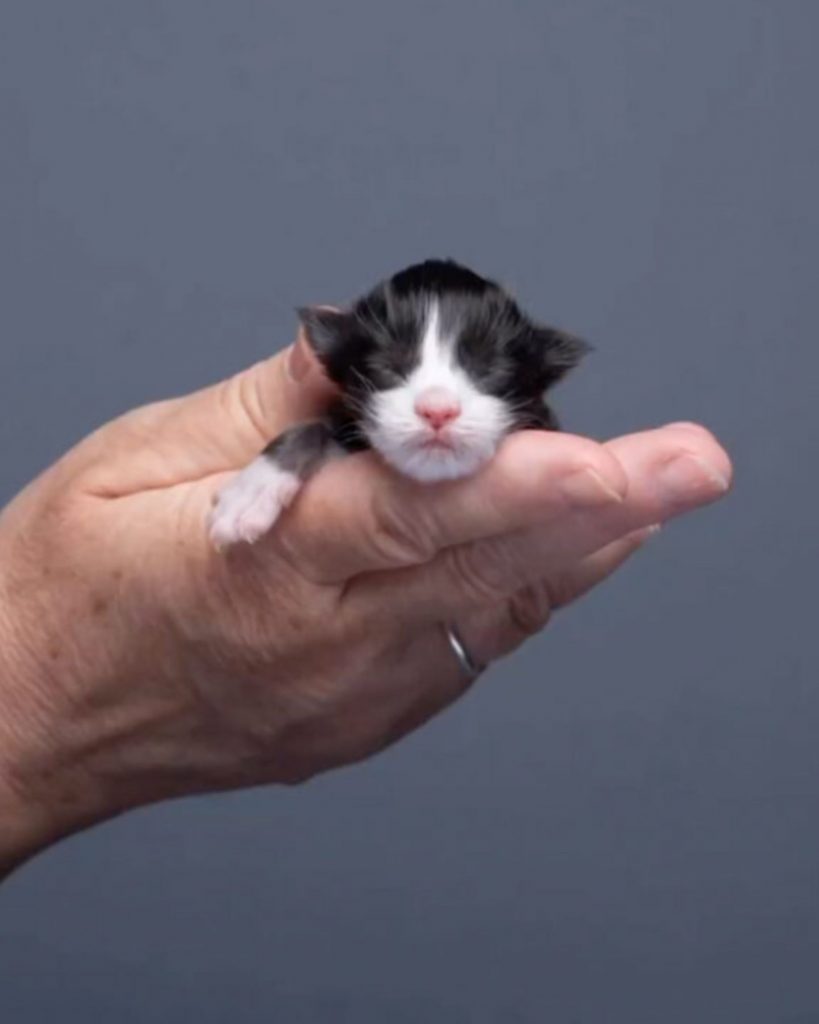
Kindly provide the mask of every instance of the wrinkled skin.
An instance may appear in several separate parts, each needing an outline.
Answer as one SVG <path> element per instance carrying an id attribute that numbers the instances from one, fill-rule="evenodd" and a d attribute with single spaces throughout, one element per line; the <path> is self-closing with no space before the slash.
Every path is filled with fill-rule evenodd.
<path id="1" fill-rule="evenodd" d="M 220 555 L 206 541 L 206 513 L 218 487 L 284 427 L 322 412 L 332 391 L 302 340 L 291 349 L 203 392 L 133 411 L 95 432 L 29 485 L 0 515 L 0 874 L 61 836 L 138 805 L 188 793 L 276 782 L 291 783 L 371 755 L 410 731 L 461 695 L 470 686 L 447 644 L 440 623 L 454 622 L 475 660 L 491 663 L 547 624 L 550 614 L 605 578 L 641 545 L 656 524 L 715 499 L 727 491 L 731 470 L 726 454 L 703 428 L 676 424 L 601 444 L 580 437 L 532 432 L 509 437 L 494 460 L 472 479 L 428 487 L 400 478 L 369 452 L 328 465 L 311 481 L 265 541 Z"/>

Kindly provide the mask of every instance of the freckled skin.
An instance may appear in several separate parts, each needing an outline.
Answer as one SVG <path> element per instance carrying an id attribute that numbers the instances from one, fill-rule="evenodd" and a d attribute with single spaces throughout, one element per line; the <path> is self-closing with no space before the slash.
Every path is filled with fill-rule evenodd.
<path id="1" fill-rule="evenodd" d="M 702 428 L 681 424 L 600 443 L 574 436 L 511 437 L 485 471 L 455 487 L 417 487 L 362 457 L 320 474 L 264 549 L 238 548 L 222 559 L 209 548 L 202 526 L 216 485 L 254 458 L 260 446 L 259 427 L 271 438 L 325 410 L 328 388 L 308 352 L 311 369 L 296 380 L 291 361 L 301 344 L 202 392 L 135 410 L 94 432 L 24 489 L 0 514 L 0 876 L 60 837 L 127 810 L 171 797 L 268 783 L 291 784 L 371 756 L 455 701 L 472 684 L 443 635 L 441 623 L 453 623 L 474 661 L 485 665 L 512 651 L 562 606 L 608 577 L 646 539 L 646 528 L 718 499 L 730 486 L 730 460 Z M 110 601 L 105 617 L 90 614 L 94 595 Z"/>

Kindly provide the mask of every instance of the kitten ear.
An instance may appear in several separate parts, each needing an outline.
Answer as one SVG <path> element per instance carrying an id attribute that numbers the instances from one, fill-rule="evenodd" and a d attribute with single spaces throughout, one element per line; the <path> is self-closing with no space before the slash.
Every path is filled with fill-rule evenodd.
<path id="1" fill-rule="evenodd" d="M 354 318 L 347 312 L 326 307 L 301 307 L 297 309 L 297 314 L 307 339 L 316 354 L 320 357 L 326 357 L 339 345 L 348 334 Z"/>
<path id="2" fill-rule="evenodd" d="M 538 325 L 533 329 L 530 342 L 535 349 L 548 387 L 560 380 L 584 358 L 593 349 L 589 343 L 570 333 L 553 327 Z"/>

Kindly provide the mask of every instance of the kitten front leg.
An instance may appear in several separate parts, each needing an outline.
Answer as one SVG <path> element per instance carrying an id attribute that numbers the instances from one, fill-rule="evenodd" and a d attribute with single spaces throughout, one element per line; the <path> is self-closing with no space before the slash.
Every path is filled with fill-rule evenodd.
<path id="1" fill-rule="evenodd" d="M 280 435 L 267 446 L 258 457 L 227 483 L 217 495 L 209 516 L 208 527 L 210 539 L 217 549 L 223 549 L 240 542 L 253 543 L 272 528 L 280 514 L 293 500 L 304 482 L 330 453 L 333 440 L 331 426 L 321 420 L 292 427 Z"/>

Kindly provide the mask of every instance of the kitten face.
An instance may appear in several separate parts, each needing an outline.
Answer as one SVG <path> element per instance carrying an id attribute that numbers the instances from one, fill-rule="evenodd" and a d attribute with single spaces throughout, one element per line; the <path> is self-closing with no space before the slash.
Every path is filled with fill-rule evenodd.
<path id="1" fill-rule="evenodd" d="M 528 426 L 557 426 L 543 400 L 544 392 L 577 362 L 587 346 L 555 329 L 534 324 L 499 286 L 452 262 L 426 261 L 394 276 L 357 302 L 349 312 L 308 309 L 299 310 L 306 334 L 331 378 L 340 385 L 345 412 L 362 440 L 378 451 L 387 462 L 406 475 L 427 482 L 467 476 L 492 456 L 502 438 L 511 430 Z"/>
<path id="2" fill-rule="evenodd" d="M 423 482 L 456 478 L 473 472 L 493 454 L 500 440 L 511 427 L 512 419 L 508 405 L 499 397 L 481 389 L 459 360 L 459 335 L 457 329 L 448 330 L 443 319 L 440 299 L 433 297 L 428 301 L 413 349 L 412 366 L 391 386 L 373 391 L 366 401 L 362 428 L 371 444 L 391 464 L 405 474 Z"/>

